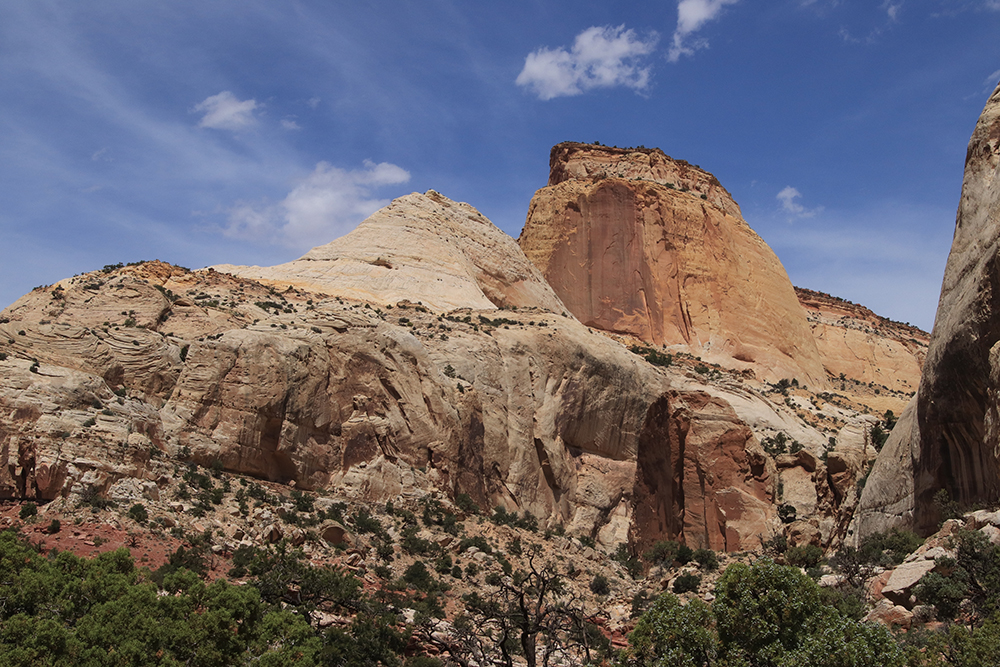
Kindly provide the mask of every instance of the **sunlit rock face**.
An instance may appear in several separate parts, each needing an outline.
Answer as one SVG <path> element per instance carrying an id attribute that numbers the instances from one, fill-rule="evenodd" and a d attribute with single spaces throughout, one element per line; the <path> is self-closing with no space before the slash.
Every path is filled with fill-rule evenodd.
<path id="1" fill-rule="evenodd" d="M 215 266 L 217 270 L 265 282 L 275 282 L 318 293 L 378 303 L 395 303 L 401 300 L 417 301 L 437 311 L 466 307 L 480 309 L 535 306 L 558 312 L 565 309 L 534 265 L 525 258 L 513 240 L 469 204 L 453 201 L 434 191 L 400 197 L 365 220 L 353 231 L 327 244 L 314 248 L 297 260 L 273 267 Z"/>
<path id="2" fill-rule="evenodd" d="M 674 160 L 656 149 L 621 149 L 565 142 L 552 148 L 549 185 L 535 193 L 519 243 L 569 309 L 584 324 L 607 331 L 630 334 L 649 343 L 688 350 L 709 361 L 751 370 L 764 379 L 794 378 L 814 386 L 825 386 L 827 378 L 806 317 L 783 267 L 772 251 L 743 219 L 738 206 L 713 175 L 685 162 Z"/>
<path id="3" fill-rule="evenodd" d="M 727 401 L 690 384 L 682 370 L 653 366 L 618 342 L 574 320 L 518 247 L 471 207 L 433 194 L 402 197 L 338 242 L 315 250 L 296 262 L 269 269 L 218 267 L 193 272 L 157 261 L 83 274 L 28 293 L 0 315 L 0 475 L 0 495 L 44 500 L 107 492 L 126 478 L 155 485 L 174 475 L 177 462 L 192 462 L 307 489 L 325 489 L 363 502 L 467 493 L 482 507 L 532 512 L 547 527 L 563 526 L 570 534 L 591 536 L 608 551 L 629 538 L 639 545 L 666 538 L 729 550 L 747 549 L 780 528 L 774 505 L 776 472 L 748 425 Z M 743 411 L 767 413 L 765 400 L 746 393 Z"/>
<path id="4" fill-rule="evenodd" d="M 807 314 L 824 368 L 834 380 L 842 377 L 865 384 L 869 383 L 907 394 L 914 392 L 919 384 L 922 367 L 929 341 L 929 335 L 917 327 L 880 317 L 867 308 L 823 293 L 796 287 L 796 293 Z"/>

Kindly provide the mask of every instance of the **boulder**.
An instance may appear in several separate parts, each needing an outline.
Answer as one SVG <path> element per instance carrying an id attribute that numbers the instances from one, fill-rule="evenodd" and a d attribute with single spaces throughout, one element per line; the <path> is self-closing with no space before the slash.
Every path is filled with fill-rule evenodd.
<path id="1" fill-rule="evenodd" d="M 350 544 L 351 542 L 347 529 L 341 524 L 337 522 L 329 521 L 322 524 L 319 530 L 319 534 L 321 538 L 330 544 L 335 545 L 346 544 Z"/>
<path id="2" fill-rule="evenodd" d="M 914 613 L 905 607 L 893 604 L 887 600 L 881 600 L 876 605 L 864 618 L 864 622 L 878 622 L 892 629 L 908 629 L 914 618 Z"/>
<path id="3" fill-rule="evenodd" d="M 934 569 L 935 565 L 934 560 L 917 560 L 903 563 L 895 568 L 881 591 L 882 596 L 897 604 L 911 607 L 913 603 L 911 597 L 914 588 L 923 576 Z"/>

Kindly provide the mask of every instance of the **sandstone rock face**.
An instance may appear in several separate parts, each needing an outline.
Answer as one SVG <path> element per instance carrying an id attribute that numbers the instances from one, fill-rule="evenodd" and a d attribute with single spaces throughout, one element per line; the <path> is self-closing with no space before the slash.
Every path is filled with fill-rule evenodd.
<path id="1" fill-rule="evenodd" d="M 913 392 L 917 388 L 930 335 L 918 328 L 881 317 L 866 308 L 823 293 L 795 287 L 796 294 L 806 313 L 816 341 L 822 363 L 827 373 L 835 378 L 841 376 L 886 387 L 891 390 Z"/>
<path id="2" fill-rule="evenodd" d="M 697 167 L 671 159 L 658 150 L 620 149 L 564 142 L 552 149 L 549 185 L 535 193 L 519 242 L 525 253 L 539 269 L 568 308 L 583 324 L 607 331 L 629 334 L 654 345 L 678 346 L 710 361 L 752 370 L 765 379 L 795 378 L 814 386 L 826 385 L 826 376 L 804 312 L 777 257 L 742 218 L 738 206 L 714 177 Z"/>
<path id="3" fill-rule="evenodd" d="M 54 499 L 153 485 L 179 461 L 192 461 L 306 489 L 329 489 L 339 496 L 374 502 L 436 493 L 469 495 L 481 506 L 533 512 L 543 524 L 594 537 L 608 551 L 628 537 L 640 545 L 666 538 L 725 549 L 744 549 L 779 528 L 772 503 L 775 470 L 748 427 L 726 403 L 699 391 L 673 388 L 680 371 L 655 366 L 568 316 L 514 243 L 492 244 L 489 222 L 438 196 L 411 196 L 374 217 L 389 227 L 383 238 L 401 243 L 378 254 L 395 268 L 367 266 L 417 277 L 394 294 L 391 280 L 378 288 L 375 302 L 328 296 L 338 282 L 332 266 L 345 266 L 348 287 L 364 253 L 342 240 L 339 250 L 310 253 L 300 266 L 330 266 L 304 278 L 287 266 L 270 272 L 267 284 L 210 269 L 192 272 L 156 262 L 82 275 L 28 294 L 0 315 L 0 469 L 0 492 L 6 497 Z M 444 290 L 417 259 L 415 270 L 402 260 L 413 242 L 434 226 L 440 247 L 462 247 L 462 290 Z M 442 314 L 400 303 L 389 311 L 384 302 L 404 293 L 411 302 L 462 308 Z M 434 205 L 447 224 L 435 225 L 429 213 Z M 497 304 L 518 305 L 498 318 Z M 281 539 L 271 529 L 259 539 Z"/>
<path id="4" fill-rule="evenodd" d="M 895 527 L 912 527 L 914 523 L 914 468 L 921 455 L 919 433 L 916 422 L 918 402 L 916 396 L 905 409 L 878 456 L 867 479 L 853 522 L 853 545 L 857 545 L 863 537 Z"/>
<path id="5" fill-rule="evenodd" d="M 418 301 L 437 312 L 466 307 L 477 309 L 535 306 L 559 313 L 566 309 L 538 271 L 518 250 L 516 243 L 470 205 L 453 201 L 433 191 L 423 194 L 415 193 L 399 198 L 364 221 L 352 232 L 328 244 L 313 249 L 298 260 L 274 267 L 245 267 L 226 265 L 214 267 L 220 271 L 269 283 L 278 283 L 314 292 L 381 304 L 393 304 L 402 300 Z"/>
<path id="6" fill-rule="evenodd" d="M 996 346 L 1000 339 L 1000 292 L 996 283 L 1000 270 L 1000 105 L 1000 86 L 991 94 L 969 142 L 961 199 L 957 215 L 954 240 L 945 271 L 940 300 L 918 394 L 914 424 L 881 452 L 887 458 L 896 459 L 903 468 L 895 470 L 910 486 L 892 494 L 900 500 L 891 508 L 899 515 L 912 514 L 916 528 L 929 533 L 940 520 L 932 498 L 937 491 L 944 488 L 959 503 L 994 502 L 1000 498 L 1000 420 L 997 406 L 1000 389 L 1000 357 Z M 870 480 L 861 504 L 864 511 L 870 507 L 868 488 L 882 477 Z"/>
<path id="7" fill-rule="evenodd" d="M 748 548 L 759 545 L 773 515 L 774 485 L 774 468 L 747 426 L 738 420 L 731 407 L 722 401 L 700 393 L 683 395 L 673 392 L 662 397 L 650 407 L 645 429 L 639 436 L 637 457 L 638 469 L 635 488 L 635 542 L 647 548 L 653 541 L 641 537 L 661 534 L 683 534 L 690 546 L 732 551 L 739 545 Z M 671 442 L 672 447 L 663 448 L 663 441 Z"/>

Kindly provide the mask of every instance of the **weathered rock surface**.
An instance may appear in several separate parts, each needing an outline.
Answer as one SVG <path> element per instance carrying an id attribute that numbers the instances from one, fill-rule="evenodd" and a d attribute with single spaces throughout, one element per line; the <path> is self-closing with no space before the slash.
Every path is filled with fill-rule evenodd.
<path id="1" fill-rule="evenodd" d="M 909 520 L 919 531 L 930 532 L 941 518 L 932 498 L 942 488 L 958 503 L 995 502 L 1000 496 L 1000 355 L 1000 291 L 997 286 L 1000 262 L 1000 86 L 991 94 L 970 140 L 952 248 L 946 266 L 939 304 L 911 424 L 897 435 L 895 431 L 883 451 L 862 496 L 861 511 L 888 514 L 888 519 Z M 892 494 L 881 490 L 886 486 L 893 489 Z"/>
<path id="2" fill-rule="evenodd" d="M 726 402 L 694 389 L 672 387 L 684 370 L 656 368 L 620 344 L 549 308 L 558 304 L 512 241 L 501 247 L 484 241 L 483 258 L 467 247 L 467 277 L 486 267 L 499 272 L 468 279 L 465 291 L 449 292 L 427 278 L 405 283 L 408 300 L 438 307 L 453 300 L 463 308 L 442 315 L 400 303 L 390 310 L 385 303 L 391 290 L 381 288 L 374 303 L 327 297 L 321 280 L 305 282 L 288 270 L 272 272 L 267 285 L 211 269 L 192 272 L 156 262 L 82 275 L 26 295 L 0 316 L 0 483 L 3 496 L 45 499 L 76 497 L 134 486 L 124 478 L 155 484 L 180 459 L 308 489 L 332 489 L 340 496 L 375 502 L 442 492 L 450 496 L 467 493 L 484 508 L 499 505 L 535 514 L 546 524 L 593 537 L 609 550 L 628 536 L 641 545 L 663 537 L 729 550 L 746 549 L 780 529 L 774 510 L 775 471 L 749 427 Z M 428 230 L 431 201 L 459 228 L 437 225 L 440 246 L 457 246 L 487 237 L 481 221 L 464 206 L 430 195 L 376 216 L 383 224 Z M 259 540 L 286 537 L 261 517 Z M 409 275 L 403 251 L 390 248 L 395 269 Z M 407 246 L 413 237 L 388 230 L 385 236 Z M 498 313 L 495 305 L 514 301 L 519 308 Z M 520 284 L 507 272 L 526 265 Z M 341 242 L 341 256 L 362 255 Z M 419 216 L 412 226 L 403 208 Z"/>
<path id="3" fill-rule="evenodd" d="M 759 543 L 762 532 L 774 515 L 775 471 L 773 464 L 753 438 L 751 430 L 737 419 L 730 405 L 704 394 L 685 394 L 669 393 L 650 406 L 646 425 L 638 440 L 634 540 L 645 548 L 652 543 L 642 537 L 659 534 L 684 534 L 689 544 L 720 550 L 732 550 L 736 544 L 748 545 Z M 668 449 L 661 446 L 664 441 L 678 444 Z"/>
<path id="4" fill-rule="evenodd" d="M 565 142 L 552 148 L 549 185 L 535 193 L 519 242 L 526 255 L 537 266 L 570 311 L 584 324 L 607 331 L 629 334 L 654 345 L 676 346 L 711 361 L 742 369 L 751 369 L 764 379 L 797 378 L 808 385 L 823 386 L 827 380 L 814 338 L 786 273 L 774 253 L 746 223 L 731 196 L 710 173 L 651 149 L 621 149 Z"/>
<path id="5" fill-rule="evenodd" d="M 914 606 L 911 598 L 913 590 L 923 576 L 933 570 L 935 566 L 934 561 L 921 559 L 903 563 L 895 568 L 881 591 L 882 595 L 887 599 L 899 605 L 910 607 Z"/>
<path id="6" fill-rule="evenodd" d="M 844 377 L 907 393 L 915 391 L 919 383 L 921 370 L 930 336 L 918 328 L 881 317 L 864 307 L 823 293 L 796 287 L 796 294 L 806 313 L 816 341 L 823 366 L 829 375 L 835 378 Z"/>
<path id="7" fill-rule="evenodd" d="M 537 306 L 560 314 L 565 308 L 534 266 L 518 251 L 516 243 L 470 205 L 453 201 L 433 191 L 402 196 L 374 214 L 345 236 L 313 249 L 295 261 L 272 267 L 217 266 L 216 270 L 269 283 L 276 283 L 318 293 L 382 304 L 393 304 L 402 300 L 418 301 L 437 312 L 465 307 L 481 310 L 503 307 Z"/>

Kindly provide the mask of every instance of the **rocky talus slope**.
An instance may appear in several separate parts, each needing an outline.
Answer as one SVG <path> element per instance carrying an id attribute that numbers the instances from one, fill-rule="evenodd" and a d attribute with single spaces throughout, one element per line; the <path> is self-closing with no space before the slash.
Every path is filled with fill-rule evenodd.
<path id="1" fill-rule="evenodd" d="M 586 325 L 612 332 L 629 334 L 654 345 L 687 351 L 712 362 L 754 371 L 763 379 L 795 378 L 811 386 L 824 387 L 828 380 L 805 314 L 778 258 L 742 218 L 739 208 L 715 177 L 698 167 L 672 159 L 657 149 L 625 149 L 565 142 L 551 149 L 549 185 L 535 193 L 519 242 L 526 255 L 537 265 L 571 313 Z"/>
<path id="2" fill-rule="evenodd" d="M 959 504 L 991 503 L 1000 498 L 1000 432 L 997 406 L 1000 389 L 1000 292 L 996 286 L 1000 244 L 1000 86 L 990 96 L 970 140 L 953 243 L 945 271 L 939 305 L 917 396 L 897 426 L 878 460 L 866 487 L 858 520 L 861 535 L 899 523 L 913 525 L 925 533 L 933 529 L 941 517 L 933 497 L 942 489 Z"/>
<path id="3" fill-rule="evenodd" d="M 389 226 L 380 237 L 403 245 L 380 248 L 369 268 L 417 277 L 398 283 L 354 282 L 349 273 L 361 262 L 345 260 L 349 276 L 340 287 L 335 274 L 303 283 L 303 269 L 327 260 L 303 260 L 267 270 L 234 267 L 190 271 L 159 262 L 105 268 L 32 291 L 0 314 L 0 490 L 5 497 L 75 502 L 132 481 L 164 490 L 174 483 L 179 460 L 303 489 L 323 491 L 356 503 L 466 494 L 481 506 L 532 512 L 546 527 L 589 538 L 607 552 L 626 542 L 637 550 L 665 537 L 719 550 L 745 550 L 780 532 L 798 541 L 827 545 L 842 539 L 857 496 L 855 484 L 873 453 L 867 434 L 876 420 L 863 405 L 793 385 L 771 386 L 743 373 L 680 354 L 668 358 L 648 348 L 632 347 L 583 325 L 569 314 L 513 242 L 483 241 L 502 234 L 470 207 L 432 193 L 402 197 L 359 229 Z M 432 208 L 448 219 L 433 245 L 463 268 L 463 288 L 449 291 L 434 278 L 408 268 L 410 232 L 430 238 Z M 796 521 L 781 523 L 776 513 L 782 502 L 797 507 Z M 350 246 L 351 235 L 340 240 L 338 257 L 369 256 Z M 780 434 L 794 451 L 782 454 L 771 441 Z M 306 256 L 332 256 L 331 246 Z M 423 256 L 419 267 L 441 260 Z M 330 294 L 354 289 L 355 297 Z"/>

